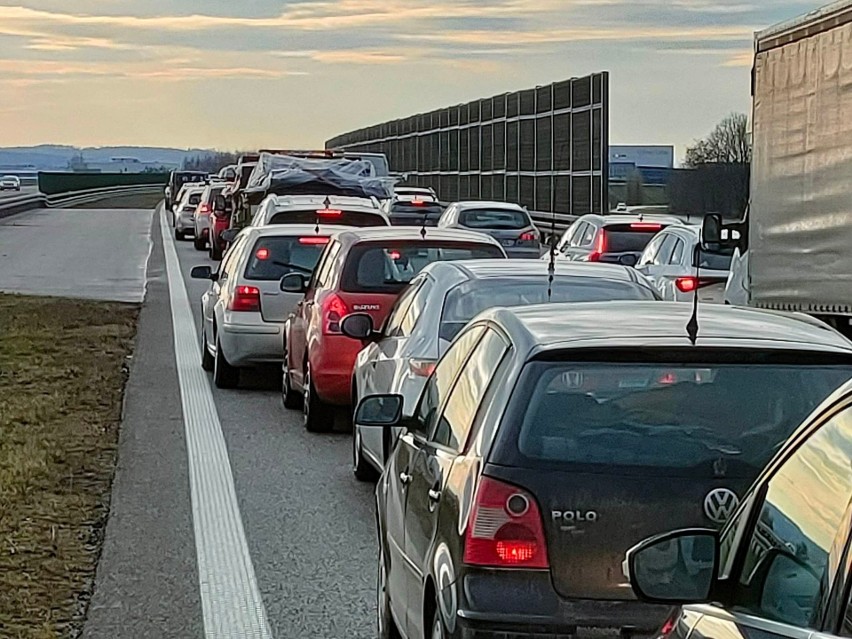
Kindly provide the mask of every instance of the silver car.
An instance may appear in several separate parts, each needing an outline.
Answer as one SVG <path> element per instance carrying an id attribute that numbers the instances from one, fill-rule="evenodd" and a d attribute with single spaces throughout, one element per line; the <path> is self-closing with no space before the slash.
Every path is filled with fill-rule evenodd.
<path id="1" fill-rule="evenodd" d="M 519 205 L 505 202 L 475 201 L 463 201 L 450 204 L 438 221 L 438 227 L 447 228 L 461 228 L 485 233 L 495 238 L 504 248 L 509 258 L 518 258 L 537 259 L 542 255 L 541 236 L 539 231 L 535 226 L 527 210 Z"/>
<path id="2" fill-rule="evenodd" d="M 523 306 L 548 302 L 548 288 L 552 302 L 580 302 L 622 300 L 652 301 L 660 299 L 648 280 L 633 269 L 621 266 L 563 262 L 557 263 L 553 285 L 549 284 L 548 265 L 540 260 L 472 260 L 430 264 L 414 278 L 393 307 L 381 331 L 348 336 L 366 340 L 369 344 L 358 354 L 353 371 L 353 406 L 366 396 L 391 394 L 403 396 L 403 414 L 412 414 L 426 380 L 455 337 L 474 316 L 489 308 Z M 360 479 L 372 479 L 383 468 L 391 439 L 380 429 L 355 426 L 353 446 L 354 473 Z M 351 321 L 349 316 L 342 322 L 342 329 L 346 334 L 352 326 L 369 324 L 367 315 L 361 314 L 361 319 Z"/>
<path id="3" fill-rule="evenodd" d="M 201 201 L 202 194 L 205 189 L 205 184 L 197 184 L 199 185 L 186 186 L 181 190 L 181 194 L 179 199 L 175 205 L 173 214 L 174 226 L 174 235 L 176 240 L 182 240 L 186 239 L 186 234 L 195 234 L 195 211 Z"/>
<path id="4" fill-rule="evenodd" d="M 21 184 L 20 180 L 17 176 L 11 175 L 4 175 L 0 180 L 0 191 L 8 190 L 19 191 L 21 190 Z"/>
<path id="5" fill-rule="evenodd" d="M 212 371 L 215 385 L 221 388 L 232 388 L 238 386 L 241 368 L 267 364 L 280 364 L 283 360 L 284 321 L 303 298 L 302 294 L 284 292 L 281 287 L 281 278 L 290 273 L 311 274 L 332 233 L 341 230 L 341 226 L 280 225 L 272 227 L 248 227 L 240 233 L 214 273 L 209 266 L 198 266 L 192 269 L 191 276 L 196 279 L 210 279 L 210 286 L 201 298 L 202 308 L 201 364 L 205 370 Z"/>

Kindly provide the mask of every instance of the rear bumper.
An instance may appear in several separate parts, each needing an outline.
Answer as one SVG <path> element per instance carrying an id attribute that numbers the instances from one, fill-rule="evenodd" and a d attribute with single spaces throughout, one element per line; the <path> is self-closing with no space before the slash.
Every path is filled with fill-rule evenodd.
<path id="1" fill-rule="evenodd" d="M 219 332 L 219 339 L 225 358 L 231 365 L 240 367 L 269 363 L 274 364 L 283 362 L 283 326 L 275 323 L 262 322 L 252 324 L 224 323 Z"/>
<path id="2" fill-rule="evenodd" d="M 543 248 L 539 247 L 504 247 L 505 252 L 509 258 L 520 259 L 539 259 L 542 255 Z"/>
<path id="3" fill-rule="evenodd" d="M 322 343 L 310 354 L 309 358 L 313 382 L 316 392 L 322 400 L 328 403 L 343 406 L 351 405 L 351 396 L 352 374 L 356 358 L 362 347 L 359 342 L 344 336 L 326 335 L 322 339 Z"/>
<path id="4" fill-rule="evenodd" d="M 634 600 L 620 601 L 610 600 L 569 599 L 560 596 L 553 588 L 550 573 L 546 571 L 496 571 L 478 570 L 464 574 L 459 591 L 459 605 L 456 619 L 457 631 L 455 636 L 465 639 L 494 639 L 506 637 L 534 637 L 554 639 L 574 635 L 577 628 L 614 628 L 626 633 L 649 634 L 658 630 L 672 611 L 672 607 L 645 604 Z"/>
<path id="5" fill-rule="evenodd" d="M 183 231 L 195 231 L 195 221 L 192 214 L 181 213 L 176 216 L 175 225 L 176 229 Z"/>

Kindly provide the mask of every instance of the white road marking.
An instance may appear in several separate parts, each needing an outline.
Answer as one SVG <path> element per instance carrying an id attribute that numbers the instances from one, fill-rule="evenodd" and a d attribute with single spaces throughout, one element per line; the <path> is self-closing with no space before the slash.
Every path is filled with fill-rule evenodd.
<path id="1" fill-rule="evenodd" d="M 208 380 L 200 365 L 199 342 L 174 243 L 162 206 L 159 210 L 174 331 L 175 352 L 187 441 L 192 509 L 205 637 L 209 639 L 271 639 L 272 635 L 249 553 L 236 495 L 227 449 Z"/>

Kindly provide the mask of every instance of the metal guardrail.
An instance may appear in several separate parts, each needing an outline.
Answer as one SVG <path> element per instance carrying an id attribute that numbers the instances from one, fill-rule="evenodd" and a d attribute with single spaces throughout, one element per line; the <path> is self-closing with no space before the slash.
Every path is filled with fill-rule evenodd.
<path id="1" fill-rule="evenodd" d="M 128 195 L 161 193 L 162 185 L 136 185 L 130 186 L 108 187 L 48 196 L 41 193 L 28 194 L 19 196 L 0 199 L 0 218 L 5 217 L 29 210 L 40 208 L 60 208 L 68 206 L 74 206 L 98 201 L 106 197 Z"/>

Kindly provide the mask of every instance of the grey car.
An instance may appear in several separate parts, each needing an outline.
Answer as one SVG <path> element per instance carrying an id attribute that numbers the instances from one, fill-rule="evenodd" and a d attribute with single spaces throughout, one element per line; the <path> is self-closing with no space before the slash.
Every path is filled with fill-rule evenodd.
<path id="1" fill-rule="evenodd" d="M 542 255 L 541 238 L 540 232 L 535 226 L 527 210 L 517 204 L 493 201 L 461 201 L 451 203 L 445 210 L 438 221 L 438 226 L 445 228 L 461 228 L 489 234 L 502 244 L 509 258 L 537 259 Z"/>

